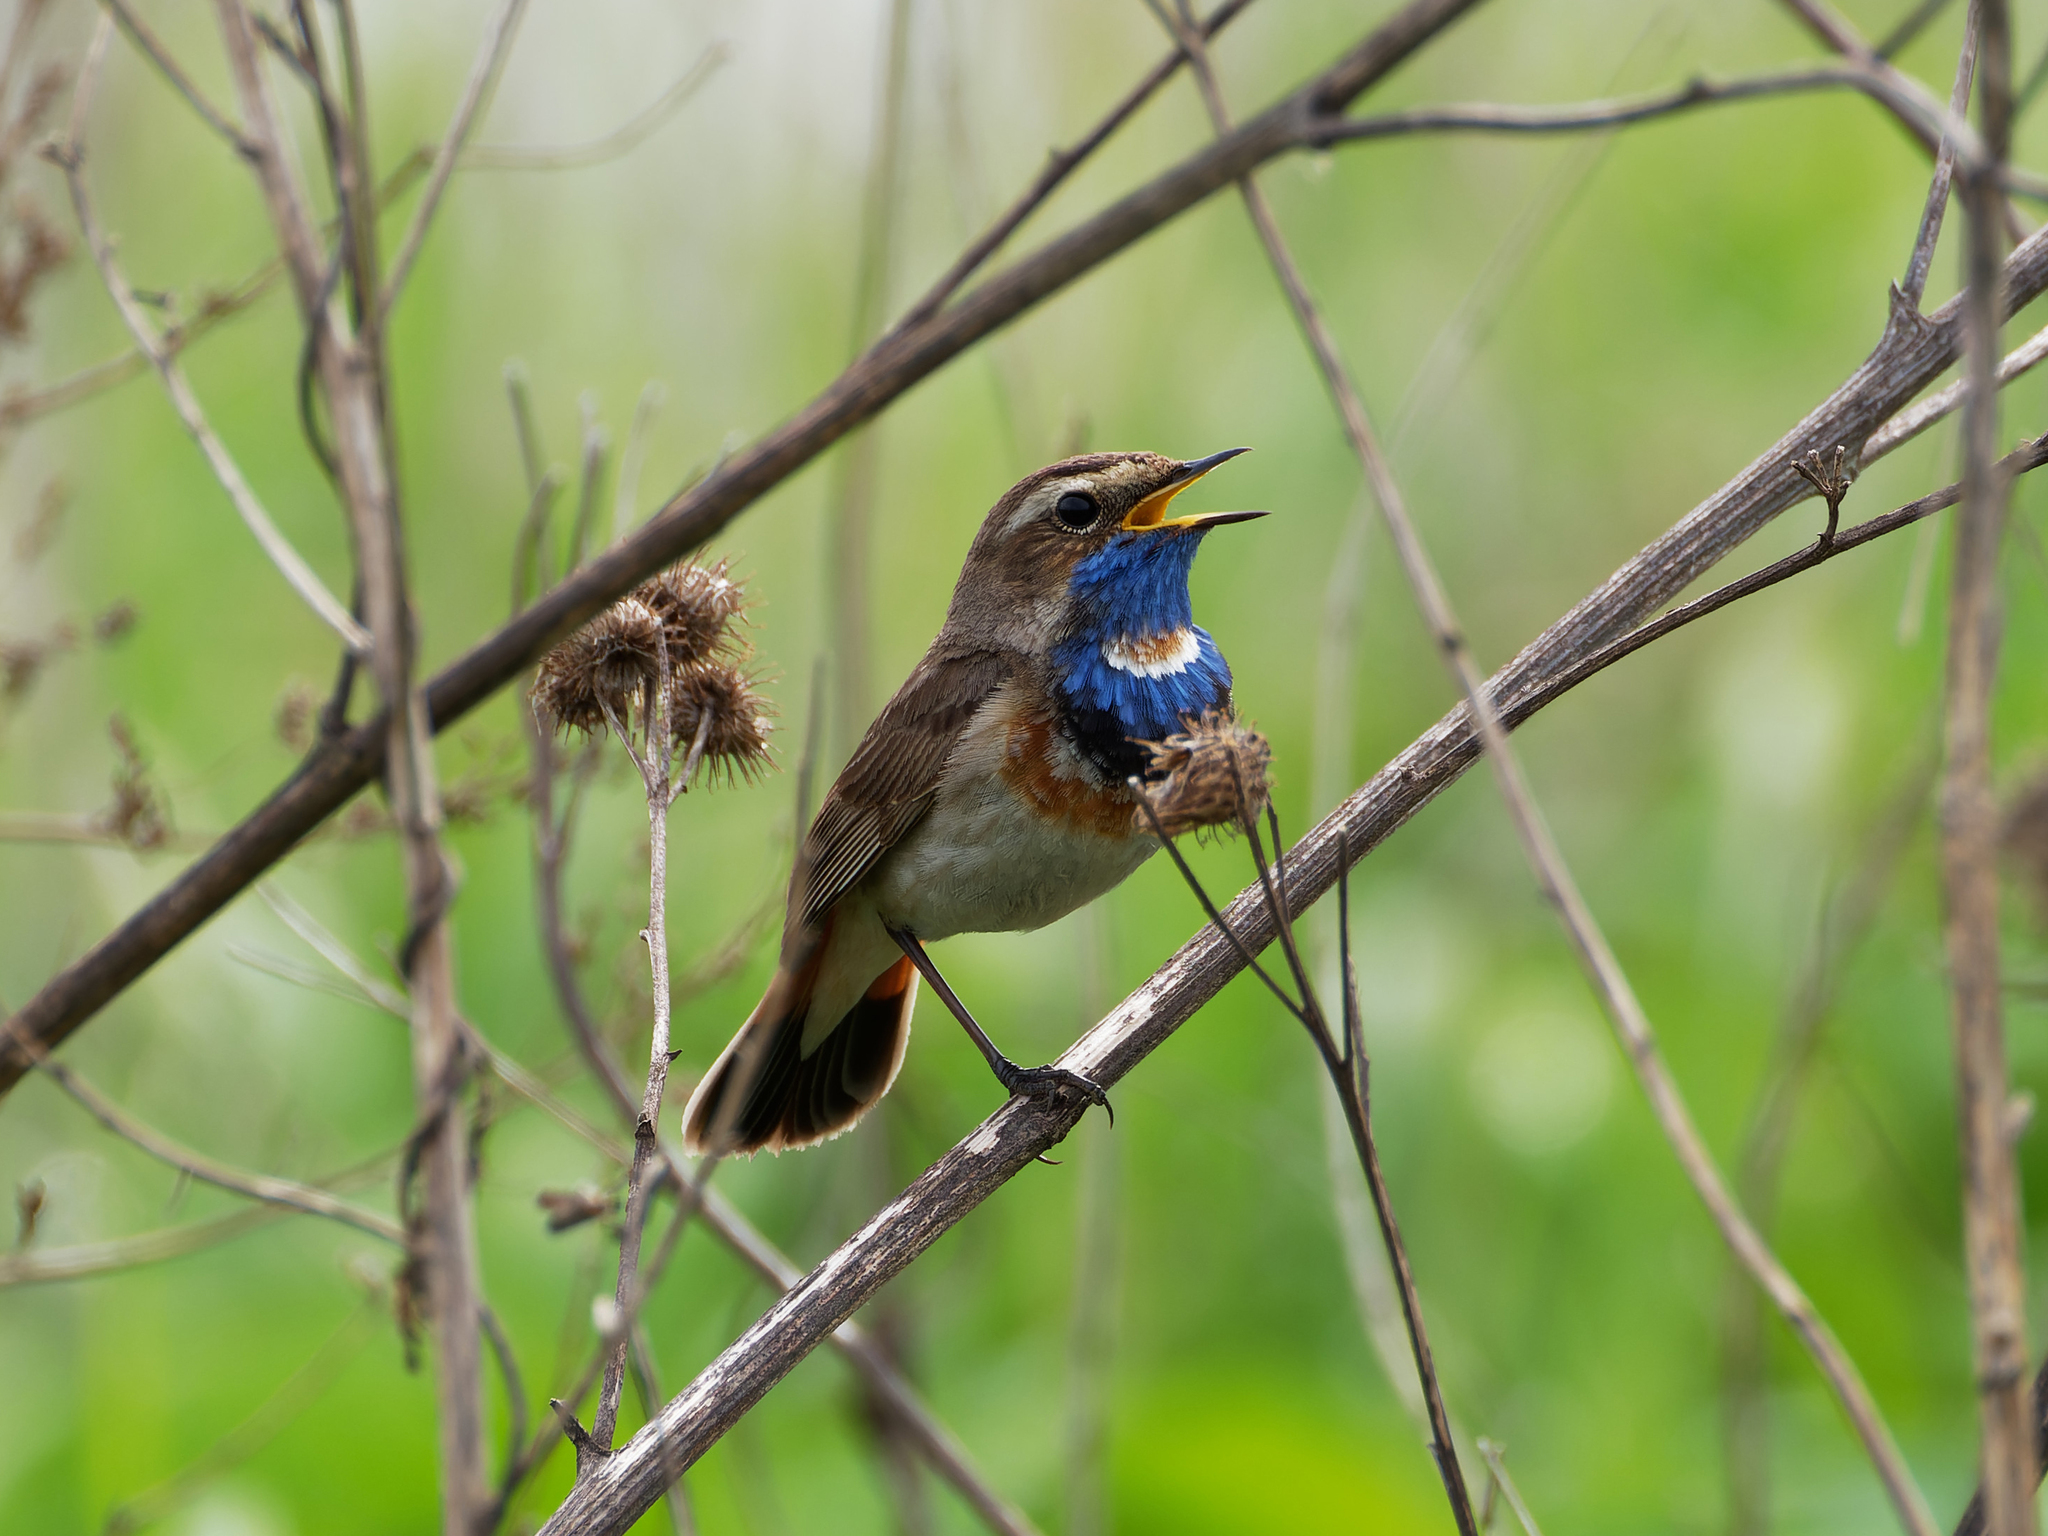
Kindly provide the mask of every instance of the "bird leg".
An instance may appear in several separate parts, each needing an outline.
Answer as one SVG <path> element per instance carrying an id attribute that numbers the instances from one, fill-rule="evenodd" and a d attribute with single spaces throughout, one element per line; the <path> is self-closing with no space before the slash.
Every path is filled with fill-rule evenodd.
<path id="1" fill-rule="evenodd" d="M 1113 1126 L 1114 1116 L 1105 1089 L 1087 1077 L 1056 1065 L 1025 1068 L 1008 1059 L 975 1020 L 939 971 L 914 931 L 885 926 L 887 931 L 972 1039 L 1001 1085 L 1010 1094 L 1036 1097 L 1069 1090 L 1106 1110 Z"/>

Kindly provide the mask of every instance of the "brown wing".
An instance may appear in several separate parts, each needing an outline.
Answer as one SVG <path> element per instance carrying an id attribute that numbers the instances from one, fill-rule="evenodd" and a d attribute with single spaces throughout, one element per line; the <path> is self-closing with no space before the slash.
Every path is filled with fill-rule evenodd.
<path id="1" fill-rule="evenodd" d="M 873 724 L 825 800 L 805 840 L 791 894 L 784 950 L 802 935 L 815 930 L 827 910 L 928 812 L 944 765 L 956 741 L 984 702 L 1012 674 L 1011 660 L 1002 652 L 929 653 Z"/>

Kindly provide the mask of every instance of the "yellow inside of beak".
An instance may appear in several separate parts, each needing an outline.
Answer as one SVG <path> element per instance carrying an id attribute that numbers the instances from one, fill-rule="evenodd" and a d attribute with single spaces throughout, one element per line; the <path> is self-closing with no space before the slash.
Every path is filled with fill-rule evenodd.
<path id="1" fill-rule="evenodd" d="M 1121 527 L 1126 530 L 1189 525 L 1200 520 L 1206 514 L 1193 514 L 1168 520 L 1165 515 L 1172 500 L 1206 474 L 1206 470 L 1201 474 L 1173 483 L 1147 496 L 1133 506 L 1122 521 Z"/>

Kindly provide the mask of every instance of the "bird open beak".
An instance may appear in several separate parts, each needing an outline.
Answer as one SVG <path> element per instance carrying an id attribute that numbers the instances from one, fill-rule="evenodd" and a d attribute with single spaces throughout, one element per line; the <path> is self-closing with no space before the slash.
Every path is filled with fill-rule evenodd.
<path id="1" fill-rule="evenodd" d="M 1166 513 L 1173 498 L 1219 465 L 1250 449 L 1235 448 L 1185 463 L 1168 483 L 1139 502 L 1127 513 L 1121 525 L 1122 529 L 1195 529 L 1248 520 L 1268 515 L 1263 511 L 1236 511 L 1190 514 L 1168 519 Z"/>

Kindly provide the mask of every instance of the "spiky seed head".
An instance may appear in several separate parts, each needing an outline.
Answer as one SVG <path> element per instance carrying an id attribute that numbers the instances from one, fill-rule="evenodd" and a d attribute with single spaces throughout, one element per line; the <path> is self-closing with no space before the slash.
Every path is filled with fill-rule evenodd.
<path id="1" fill-rule="evenodd" d="M 670 666 L 678 670 L 718 654 L 735 655 L 742 643 L 732 628 L 747 607 L 744 587 L 730 576 L 726 560 L 706 564 L 686 560 L 662 572 L 638 587 L 632 596 L 658 615 L 668 638 Z"/>
<path id="2" fill-rule="evenodd" d="M 540 666 L 532 694 L 537 713 L 560 729 L 589 733 L 606 729 L 606 707 L 623 722 L 659 673 L 663 626 L 653 609 L 633 596 L 615 603 L 547 654 Z"/>
<path id="3" fill-rule="evenodd" d="M 757 681 L 733 663 L 707 659 L 673 673 L 670 697 L 670 722 L 676 753 L 686 761 L 701 726 L 706 732 L 700 774 L 707 783 L 722 774 L 728 785 L 739 779 L 751 780 L 774 765 L 768 744 L 775 710 L 757 687 Z"/>
<path id="4" fill-rule="evenodd" d="M 1143 791 L 1165 834 L 1173 838 L 1190 831 L 1235 829 L 1262 813 L 1269 797 L 1271 749 L 1267 739 L 1226 711 L 1217 710 L 1183 721 L 1183 730 L 1158 742 L 1142 742 L 1151 759 Z M 1150 822 L 1139 809 L 1133 812 L 1140 832 L 1149 832 Z"/>

